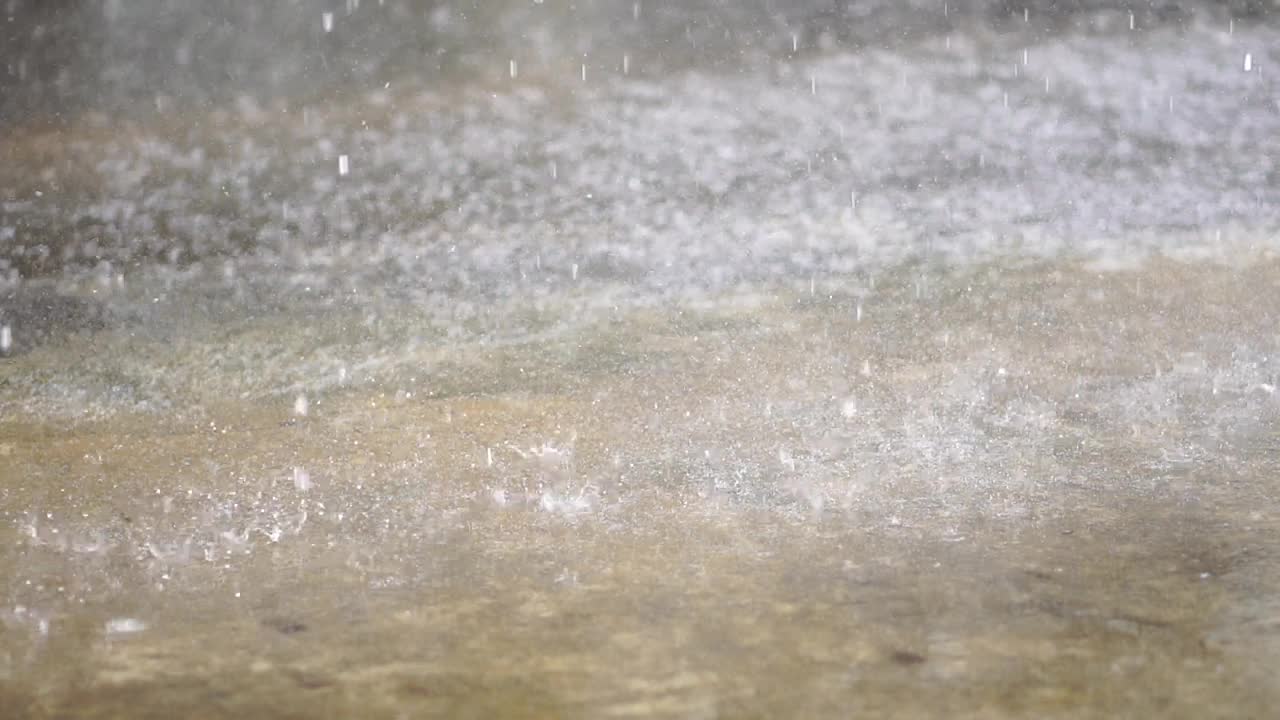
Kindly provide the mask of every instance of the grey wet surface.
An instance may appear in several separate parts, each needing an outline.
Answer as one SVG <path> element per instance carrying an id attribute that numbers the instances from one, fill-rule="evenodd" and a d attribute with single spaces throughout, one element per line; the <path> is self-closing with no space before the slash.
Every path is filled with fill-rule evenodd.
<path id="1" fill-rule="evenodd" d="M 867 48 L 847 38 L 789 53 L 808 36 L 802 24 L 777 31 L 784 46 L 727 71 L 724 60 L 644 72 L 644 56 L 557 75 L 546 57 L 442 84 L 403 71 L 325 103 L 249 100 L 129 122 L 88 114 L 59 129 L 20 125 L 0 140 L 0 426 L 0 705 L 14 717 L 852 717 L 1268 717 L 1280 699 L 1280 526 L 1275 476 L 1280 447 L 1280 267 L 1276 260 L 1274 27 L 1262 20 L 1227 22 L 1215 10 L 1173 22 L 1112 11 L 984 25 L 922 20 L 898 43 Z"/>

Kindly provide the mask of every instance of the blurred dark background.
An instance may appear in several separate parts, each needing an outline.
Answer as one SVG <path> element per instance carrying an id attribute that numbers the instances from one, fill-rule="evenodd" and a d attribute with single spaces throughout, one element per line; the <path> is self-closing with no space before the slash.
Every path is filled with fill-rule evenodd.
<path id="1" fill-rule="evenodd" d="M 624 53 L 635 59 L 636 73 L 656 73 L 695 65 L 730 71 L 792 50 L 793 42 L 805 52 L 838 46 L 893 45 L 921 35 L 963 28 L 997 31 L 1032 14 L 1043 32 L 1116 28 L 1132 13 L 1143 25 L 1190 22 L 1207 16 L 1264 19 L 1272 15 L 1280 0 L 913 0 L 272 0 L 0 0 L 0 123 L 68 121 L 87 109 L 111 113 L 144 113 L 223 102 L 247 96 L 264 103 L 280 97 L 309 99 L 409 76 L 426 83 L 500 76 L 514 58 L 529 75 L 579 72 L 580 67 L 612 69 Z"/>

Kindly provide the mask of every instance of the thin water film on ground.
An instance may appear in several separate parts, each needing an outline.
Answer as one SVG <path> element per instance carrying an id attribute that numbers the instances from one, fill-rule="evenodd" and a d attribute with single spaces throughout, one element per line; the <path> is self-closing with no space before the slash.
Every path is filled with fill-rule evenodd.
<path id="1" fill-rule="evenodd" d="M 1280 703 L 1280 235 L 1280 51 L 1273 3 L 744 2 L 468 2 L 376 0 L 258 5 L 157 0 L 97 3 L 9 1 L 0 72 L 0 716 L 17 718 L 318 717 L 687 717 L 1267 718 Z"/>

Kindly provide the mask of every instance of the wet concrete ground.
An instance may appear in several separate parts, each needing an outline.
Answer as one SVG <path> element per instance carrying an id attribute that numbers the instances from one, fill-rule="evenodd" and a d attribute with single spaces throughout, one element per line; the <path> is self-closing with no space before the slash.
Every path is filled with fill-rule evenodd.
<path id="1" fill-rule="evenodd" d="M 886 275 L 860 313 L 850 287 L 744 293 L 699 306 L 637 311 L 571 336 L 514 347 L 454 346 L 446 362 L 429 350 L 408 359 L 399 382 L 311 395 L 304 417 L 288 399 L 207 404 L 200 412 L 124 416 L 87 424 L 11 422 L 0 428 L 6 525 L 0 562 L 9 581 L 3 647 L 6 706 L 27 717 L 434 716 L 739 716 L 1264 717 L 1279 699 L 1271 668 L 1280 656 L 1276 608 L 1277 549 L 1275 345 L 1280 272 L 1272 262 L 1236 268 L 1161 263 L 1139 271 L 1103 273 L 1063 265 Z"/>

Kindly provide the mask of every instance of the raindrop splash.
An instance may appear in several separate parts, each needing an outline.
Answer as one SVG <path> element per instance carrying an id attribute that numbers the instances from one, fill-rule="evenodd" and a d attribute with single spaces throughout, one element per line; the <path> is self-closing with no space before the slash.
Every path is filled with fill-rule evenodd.
<path id="1" fill-rule="evenodd" d="M 148 629 L 148 624 L 141 620 L 134 618 L 116 618 L 106 622 L 104 628 L 107 635 L 125 635 L 138 633 Z"/>

